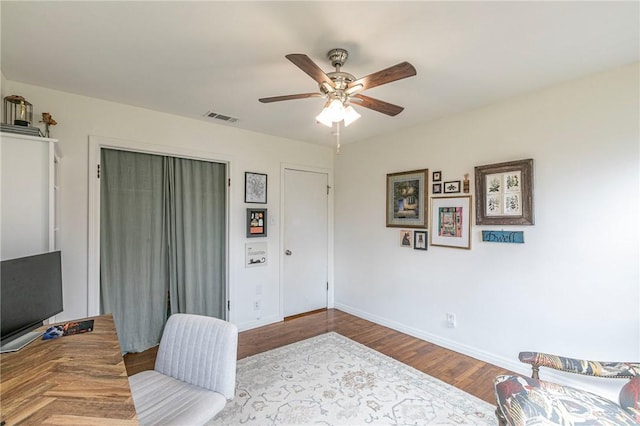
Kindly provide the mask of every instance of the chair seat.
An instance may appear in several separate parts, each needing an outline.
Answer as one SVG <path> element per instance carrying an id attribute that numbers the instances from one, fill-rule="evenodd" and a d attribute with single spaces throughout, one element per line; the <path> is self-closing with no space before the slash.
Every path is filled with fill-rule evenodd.
<path id="1" fill-rule="evenodd" d="M 494 383 L 498 408 L 510 425 L 532 425 L 559 424 L 567 426 L 581 424 L 609 426 L 638 425 L 636 421 L 623 409 L 612 401 L 594 394 L 566 386 L 531 378 L 518 376 L 498 376 Z"/>
<path id="2" fill-rule="evenodd" d="M 199 425 L 204 424 L 215 416 L 226 405 L 226 398 L 219 393 L 189 384 L 152 370 L 141 372 L 129 377 L 129 381 L 140 425 Z"/>

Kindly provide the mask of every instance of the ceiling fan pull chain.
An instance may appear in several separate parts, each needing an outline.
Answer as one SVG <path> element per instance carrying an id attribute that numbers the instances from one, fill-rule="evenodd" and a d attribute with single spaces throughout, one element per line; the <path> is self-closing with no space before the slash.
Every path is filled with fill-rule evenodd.
<path id="1" fill-rule="evenodd" d="M 336 122 L 336 154 L 340 154 L 340 121 Z"/>

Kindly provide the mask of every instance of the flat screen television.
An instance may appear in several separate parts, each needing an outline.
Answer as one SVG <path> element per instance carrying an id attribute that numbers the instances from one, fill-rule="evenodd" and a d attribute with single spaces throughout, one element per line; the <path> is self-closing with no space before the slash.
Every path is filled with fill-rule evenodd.
<path id="1" fill-rule="evenodd" d="M 17 350 L 38 337 L 40 333 L 31 336 L 31 341 L 27 334 L 43 324 L 43 321 L 63 311 L 62 275 L 61 270 L 61 251 L 55 251 L 46 253 L 1 261 L 0 267 L 0 325 L 1 331 L 0 342 L 3 352 Z"/>

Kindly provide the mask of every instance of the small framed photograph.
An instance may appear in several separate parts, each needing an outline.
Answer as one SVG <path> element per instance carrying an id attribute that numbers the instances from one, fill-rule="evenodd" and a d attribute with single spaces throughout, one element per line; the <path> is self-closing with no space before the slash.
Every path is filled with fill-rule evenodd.
<path id="1" fill-rule="evenodd" d="M 248 208 L 247 211 L 246 236 L 250 238 L 251 237 L 267 237 L 267 209 L 258 209 Z"/>
<path id="2" fill-rule="evenodd" d="M 416 230 L 415 232 L 414 230 L 414 249 L 417 250 L 427 250 L 427 231 L 420 231 Z"/>
<path id="3" fill-rule="evenodd" d="M 471 224 L 471 196 L 455 196 L 451 197 L 431 197 L 431 224 L 429 229 L 431 230 L 431 246 L 442 246 L 467 249 L 471 248 L 470 232 Z"/>
<path id="4" fill-rule="evenodd" d="M 460 193 L 461 191 L 461 181 L 457 180 L 459 181 L 452 181 L 444 182 L 443 186 L 444 188 L 444 193 Z"/>
<path id="5" fill-rule="evenodd" d="M 413 248 L 413 244 L 412 231 L 407 229 L 404 229 L 400 231 L 400 243 L 401 247 L 409 248 Z"/>
<path id="6" fill-rule="evenodd" d="M 249 172 L 245 172 L 245 203 L 254 203 L 267 204 L 267 174 Z"/>
<path id="7" fill-rule="evenodd" d="M 437 182 L 441 181 L 442 177 L 441 171 L 434 171 L 432 174 L 432 180 L 433 182 Z"/>
<path id="8" fill-rule="evenodd" d="M 442 183 L 435 183 L 433 184 L 432 185 L 432 193 L 434 194 L 438 194 L 442 193 Z"/>

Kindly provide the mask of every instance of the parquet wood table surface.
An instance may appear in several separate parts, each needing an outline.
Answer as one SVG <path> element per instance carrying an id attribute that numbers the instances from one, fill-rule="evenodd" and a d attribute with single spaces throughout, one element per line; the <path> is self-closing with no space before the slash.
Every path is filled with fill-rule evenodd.
<path id="1" fill-rule="evenodd" d="M 36 340 L 19 351 L 0 355 L 0 418 L 7 426 L 16 425 L 134 425 L 138 424 L 124 363 L 120 350 L 114 322 L 111 315 L 94 317 L 94 331 L 47 340 Z M 43 326 L 43 332 L 49 326 Z"/>

